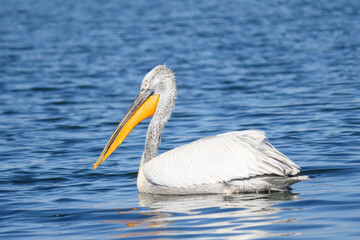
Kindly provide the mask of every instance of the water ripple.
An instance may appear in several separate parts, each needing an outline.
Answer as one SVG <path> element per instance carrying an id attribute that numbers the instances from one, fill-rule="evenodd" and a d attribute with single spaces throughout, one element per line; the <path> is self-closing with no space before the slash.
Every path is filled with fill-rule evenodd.
<path id="1" fill-rule="evenodd" d="M 360 107 L 359 2 L 354 0 L 342 1 L 230 1 L 220 3 L 212 0 L 191 2 L 158 0 L 152 1 L 137 0 L 132 2 L 114 1 L 57 1 L 2 0 L 0 12 L 0 154 L 2 161 L 0 168 L 0 239 L 98 239 L 111 238 L 134 239 L 169 239 L 198 238 L 212 239 L 295 238 L 354 239 L 359 236 L 360 194 L 360 156 L 359 145 Z M 136 186 L 137 171 L 144 145 L 147 120 L 133 131 L 119 149 L 95 172 L 92 167 L 107 140 L 136 95 L 144 74 L 158 64 L 166 63 L 177 73 L 178 97 L 173 115 L 163 133 L 160 153 L 200 138 L 233 130 L 258 129 L 266 131 L 271 143 L 301 166 L 303 173 L 310 176 L 310 180 L 296 184 L 291 191 L 283 193 L 249 194 L 230 196 L 157 196 L 138 194 Z"/>

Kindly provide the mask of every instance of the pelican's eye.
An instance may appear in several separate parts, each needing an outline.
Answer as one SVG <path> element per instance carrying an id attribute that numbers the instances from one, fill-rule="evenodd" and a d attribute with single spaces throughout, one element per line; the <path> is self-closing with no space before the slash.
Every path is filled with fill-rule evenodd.
<path id="1" fill-rule="evenodd" d="M 144 82 L 143 86 L 143 90 L 144 88 L 145 90 L 149 88 L 149 86 L 150 86 L 148 82 Z"/>

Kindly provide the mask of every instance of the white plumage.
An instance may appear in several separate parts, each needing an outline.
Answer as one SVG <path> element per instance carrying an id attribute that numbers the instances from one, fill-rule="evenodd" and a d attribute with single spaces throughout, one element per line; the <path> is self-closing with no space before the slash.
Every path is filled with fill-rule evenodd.
<path id="1" fill-rule="evenodd" d="M 211 137 L 207 137 L 176 148 L 162 154 L 158 156 L 158 149 L 162 130 L 170 117 L 176 96 L 176 84 L 173 72 L 163 65 L 155 68 L 145 76 L 140 93 L 112 136 L 94 167 L 95 168 L 111 154 L 137 123 L 146 117 L 154 115 L 148 127 L 144 153 L 141 160 L 137 182 L 139 192 L 162 194 L 191 194 L 214 193 L 234 193 L 268 191 L 274 190 L 281 191 L 288 186 L 299 181 L 308 179 L 308 176 L 298 176 L 301 168 L 271 145 L 267 140 L 263 131 L 254 130 L 230 132 Z M 127 122 L 133 122 L 129 131 L 125 132 Z M 151 103 L 154 108 L 144 107 Z M 144 111 L 148 114 L 139 113 Z"/>
<path id="2" fill-rule="evenodd" d="M 148 162 L 140 166 L 138 181 L 138 187 L 140 191 L 163 194 L 218 193 L 227 193 L 250 192 L 273 190 L 281 190 L 289 185 L 302 180 L 307 180 L 306 176 L 299 177 L 300 168 L 294 163 L 270 144 L 266 139 L 264 132 L 257 130 L 230 132 L 211 137 L 207 137 L 179 147 L 159 155 Z"/>

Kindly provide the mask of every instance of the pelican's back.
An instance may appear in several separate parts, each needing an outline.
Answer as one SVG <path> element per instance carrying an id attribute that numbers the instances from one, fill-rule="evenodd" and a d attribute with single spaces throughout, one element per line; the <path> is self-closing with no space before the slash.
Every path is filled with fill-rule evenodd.
<path id="1" fill-rule="evenodd" d="M 297 176 L 301 169 L 293 162 L 271 145 L 267 140 L 264 132 L 256 130 L 231 132 L 201 139 L 166 152 L 154 158 L 145 164 L 140 171 L 143 176 L 140 181 L 147 181 L 146 187 L 139 191 L 168 194 L 172 193 L 176 194 L 201 193 L 240 192 L 252 192 L 266 190 L 279 190 L 291 184 L 305 179 Z"/>

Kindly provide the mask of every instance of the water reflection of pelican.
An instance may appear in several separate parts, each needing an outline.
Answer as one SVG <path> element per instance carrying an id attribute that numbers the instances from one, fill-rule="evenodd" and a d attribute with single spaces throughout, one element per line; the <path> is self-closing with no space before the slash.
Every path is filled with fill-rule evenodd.
<path id="1" fill-rule="evenodd" d="M 140 208 L 129 211 L 117 212 L 120 214 L 132 215 L 123 218 L 127 220 L 114 220 L 109 222 L 125 225 L 121 230 L 121 234 L 111 236 L 115 238 L 130 237 L 154 237 L 158 236 L 171 238 L 174 236 L 189 236 L 193 234 L 203 236 L 210 234 L 209 238 L 244 239 L 265 238 L 263 237 L 286 235 L 295 235 L 296 232 L 287 231 L 274 233 L 264 230 L 263 226 L 280 224 L 292 222 L 296 220 L 292 218 L 280 218 L 279 214 L 282 210 L 275 205 L 282 202 L 292 201 L 297 199 L 298 195 L 288 192 L 280 192 L 269 194 L 246 194 L 226 196 L 218 195 L 197 195 L 175 196 L 154 195 L 143 193 L 138 194 Z M 116 231 L 120 231 L 118 227 Z"/>
<path id="2" fill-rule="evenodd" d="M 212 137 L 204 138 L 158 155 L 158 150 L 161 133 L 171 115 L 177 93 L 175 77 L 172 71 L 167 66 L 157 66 L 145 76 L 138 96 L 108 142 L 98 160 L 94 165 L 94 170 L 117 148 L 136 125 L 145 118 L 153 116 L 148 128 L 145 145 L 145 149 L 142 157 L 138 176 L 137 185 L 140 192 L 165 194 L 227 193 L 252 192 L 283 189 L 290 185 L 308 178 L 304 176 L 298 176 L 300 169 L 297 165 L 276 149 L 267 141 L 264 132 L 255 130 L 230 132 Z"/>

